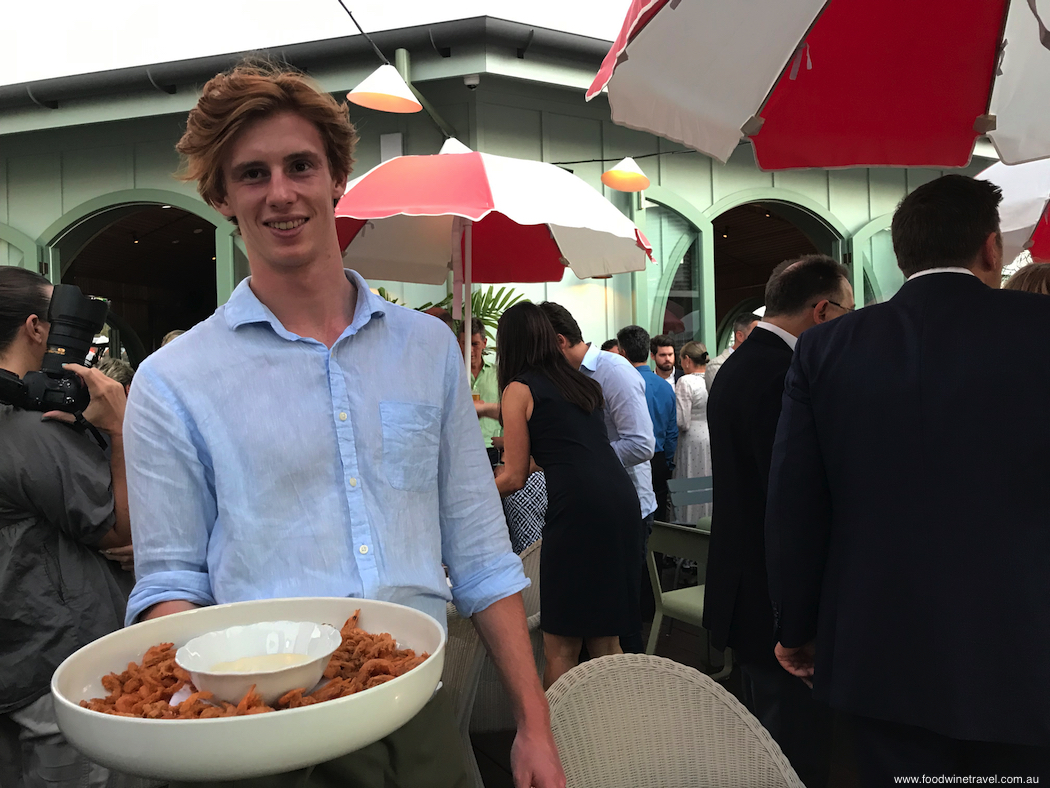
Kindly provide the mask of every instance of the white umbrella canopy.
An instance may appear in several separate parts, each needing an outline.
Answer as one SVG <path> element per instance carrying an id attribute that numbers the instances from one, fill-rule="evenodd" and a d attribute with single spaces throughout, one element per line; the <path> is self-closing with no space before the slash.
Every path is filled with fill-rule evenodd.
<path id="1" fill-rule="evenodd" d="M 1012 166 L 997 162 L 976 177 L 992 182 L 1002 189 L 1003 199 L 999 210 L 1004 252 L 1003 257 L 1005 263 L 1009 263 L 1026 249 L 1030 249 L 1033 260 L 1050 263 L 1050 216 L 1047 211 L 1050 200 L 1050 158 Z"/>
<path id="2" fill-rule="evenodd" d="M 751 138 L 760 167 L 767 170 L 815 167 L 904 166 L 965 166 L 979 135 L 987 132 L 1003 161 L 1017 163 L 1050 156 L 1050 103 L 1045 96 L 1050 80 L 1050 35 L 1042 21 L 1050 18 L 1050 0 L 983 0 L 977 3 L 940 0 L 633 0 L 619 35 L 587 94 L 589 100 L 607 87 L 614 122 L 675 140 L 725 162 L 743 139 Z"/>

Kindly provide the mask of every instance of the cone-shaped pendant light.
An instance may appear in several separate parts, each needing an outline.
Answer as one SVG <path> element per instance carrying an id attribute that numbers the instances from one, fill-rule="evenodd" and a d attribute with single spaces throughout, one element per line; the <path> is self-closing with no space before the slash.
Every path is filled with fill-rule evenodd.
<path id="1" fill-rule="evenodd" d="M 395 67 L 385 63 L 347 94 L 347 99 L 356 104 L 374 110 L 396 113 L 414 113 L 422 110 L 422 106 Z"/>
<path id="2" fill-rule="evenodd" d="M 632 157 L 627 157 L 601 175 L 602 183 L 616 190 L 626 192 L 635 192 L 643 190 L 650 186 L 650 181 Z"/>

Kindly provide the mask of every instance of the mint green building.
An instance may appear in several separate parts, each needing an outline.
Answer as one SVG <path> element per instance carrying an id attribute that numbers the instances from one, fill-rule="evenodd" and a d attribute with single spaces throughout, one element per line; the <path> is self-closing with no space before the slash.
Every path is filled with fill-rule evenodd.
<path id="1" fill-rule="evenodd" d="M 447 131 L 475 150 L 563 164 L 630 215 L 651 240 L 657 262 L 641 273 L 581 281 L 568 271 L 560 283 L 517 285 L 530 300 L 557 300 L 573 312 L 588 339 L 601 342 L 629 323 L 703 342 L 714 352 L 724 346 L 733 316 L 762 304 L 762 288 L 771 268 L 783 259 L 814 251 L 830 253 L 850 266 L 858 304 L 889 298 L 901 284 L 887 230 L 893 208 L 908 191 L 942 173 L 933 169 L 883 169 L 763 173 L 756 168 L 749 144 L 742 143 L 726 166 L 657 137 L 613 125 L 604 97 L 586 104 L 582 96 L 608 47 L 608 42 L 486 17 L 380 32 L 374 39 L 428 101 L 435 115 L 385 115 L 350 106 L 360 137 L 355 168 L 359 175 L 394 154 L 436 154 Z M 193 187 L 172 177 L 180 164 L 173 149 L 204 81 L 237 59 L 225 56 L 130 68 L 0 87 L 0 264 L 25 266 L 112 300 L 114 310 L 132 326 L 149 352 L 168 330 L 188 327 L 208 315 L 248 273 L 246 256 L 232 225 L 199 199 Z M 324 88 L 340 98 L 379 64 L 360 35 L 286 47 L 270 53 L 308 71 Z M 602 170 L 626 155 L 637 157 L 653 186 L 640 196 L 608 191 L 598 181 Z M 412 306 L 443 297 L 441 287 L 373 281 Z M 978 172 L 994 155 L 986 142 L 980 144 L 969 173 Z"/>

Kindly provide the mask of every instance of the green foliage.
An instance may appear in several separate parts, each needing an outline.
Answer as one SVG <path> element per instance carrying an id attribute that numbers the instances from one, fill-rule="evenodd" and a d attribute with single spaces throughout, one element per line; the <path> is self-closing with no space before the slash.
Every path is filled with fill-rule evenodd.
<path id="1" fill-rule="evenodd" d="M 389 292 L 383 287 L 377 287 L 377 294 L 382 298 L 391 303 L 397 304 L 401 303 L 397 298 L 389 294 Z"/>
<path id="2" fill-rule="evenodd" d="M 473 291 L 471 295 L 471 315 L 480 319 L 485 326 L 490 338 L 494 338 L 499 318 L 507 308 L 523 300 L 523 295 L 515 292 L 513 288 L 501 287 L 497 290 L 491 285 L 486 291 Z M 429 302 L 417 308 L 420 312 L 435 306 L 450 309 L 453 299 L 451 293 L 439 302 Z M 456 330 L 458 334 L 462 321 L 462 315 L 458 316 L 453 315 L 456 323 Z"/>

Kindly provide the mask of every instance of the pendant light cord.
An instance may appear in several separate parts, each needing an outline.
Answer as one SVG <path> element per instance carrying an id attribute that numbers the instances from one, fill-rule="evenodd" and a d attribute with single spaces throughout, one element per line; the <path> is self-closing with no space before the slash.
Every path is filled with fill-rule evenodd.
<path id="1" fill-rule="evenodd" d="M 372 47 L 376 54 L 385 65 L 392 65 L 390 62 L 374 42 L 357 22 L 352 13 L 342 0 L 338 0 L 339 3 L 349 16 L 361 34 L 362 34 Z"/>

